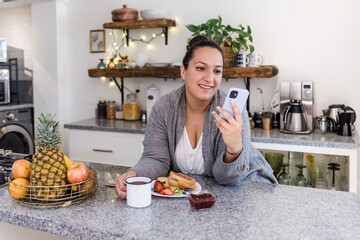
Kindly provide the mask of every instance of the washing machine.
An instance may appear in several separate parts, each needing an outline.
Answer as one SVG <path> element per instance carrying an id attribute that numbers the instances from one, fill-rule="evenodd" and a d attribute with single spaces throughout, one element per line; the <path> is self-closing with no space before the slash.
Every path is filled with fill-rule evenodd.
<path id="1" fill-rule="evenodd" d="M 34 133 L 33 112 L 33 108 L 19 108 L 21 109 L 7 110 L 0 110 L 0 149 L 11 150 L 15 153 L 32 154 L 34 153 Z"/>

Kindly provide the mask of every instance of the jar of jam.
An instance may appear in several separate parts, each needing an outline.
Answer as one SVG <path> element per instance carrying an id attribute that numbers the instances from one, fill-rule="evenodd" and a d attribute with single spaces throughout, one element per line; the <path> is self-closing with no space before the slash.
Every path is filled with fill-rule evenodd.
<path id="1" fill-rule="evenodd" d="M 97 106 L 98 110 L 98 118 L 101 119 L 105 119 L 106 117 L 106 101 L 104 100 L 100 100 Z"/>
<path id="2" fill-rule="evenodd" d="M 133 92 L 129 94 L 127 94 L 127 97 L 123 105 L 123 116 L 124 120 L 138 120 L 140 117 L 140 105 L 137 101 L 137 94 Z"/>
<path id="3" fill-rule="evenodd" d="M 115 101 L 111 100 L 112 101 L 108 101 L 106 108 L 106 118 L 109 119 L 115 119 L 116 114 Z"/>

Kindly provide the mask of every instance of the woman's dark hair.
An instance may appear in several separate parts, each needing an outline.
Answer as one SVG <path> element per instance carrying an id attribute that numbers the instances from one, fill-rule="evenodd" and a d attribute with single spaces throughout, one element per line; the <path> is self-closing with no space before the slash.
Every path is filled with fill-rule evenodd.
<path id="1" fill-rule="evenodd" d="M 192 38 L 187 47 L 187 51 L 184 57 L 182 62 L 186 70 L 188 67 L 188 65 L 193 56 L 194 51 L 199 48 L 204 47 L 211 47 L 216 49 L 221 53 L 223 60 L 224 58 L 223 51 L 218 44 L 214 42 L 209 40 L 202 36 L 197 36 L 193 38 Z"/>

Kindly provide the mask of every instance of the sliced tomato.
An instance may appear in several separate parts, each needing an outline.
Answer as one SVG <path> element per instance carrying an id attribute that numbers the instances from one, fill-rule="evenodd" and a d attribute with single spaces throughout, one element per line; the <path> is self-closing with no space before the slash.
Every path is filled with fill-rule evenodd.
<path id="1" fill-rule="evenodd" d="M 161 193 L 161 191 L 165 189 L 165 188 L 162 182 L 158 181 L 157 180 L 154 184 L 154 191 L 160 193 Z"/>

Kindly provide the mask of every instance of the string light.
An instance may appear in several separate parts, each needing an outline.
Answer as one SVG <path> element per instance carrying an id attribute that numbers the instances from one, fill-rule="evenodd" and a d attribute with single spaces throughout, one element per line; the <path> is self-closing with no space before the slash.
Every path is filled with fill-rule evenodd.
<path id="1" fill-rule="evenodd" d="M 123 32 L 121 35 L 121 44 L 118 44 L 116 40 L 116 37 L 113 29 L 109 33 L 110 36 L 112 36 L 113 44 L 112 42 L 111 47 L 108 48 L 108 52 L 110 52 L 113 56 L 115 59 L 118 53 L 118 52 L 122 47 L 127 48 L 128 46 L 126 43 L 126 32 Z M 165 30 L 163 29 L 160 33 L 154 34 L 152 34 L 152 38 L 151 38 L 148 40 L 146 40 L 146 36 L 142 35 L 140 39 L 133 38 L 129 36 L 129 47 L 134 46 L 134 42 L 139 42 L 146 43 L 148 48 L 150 49 L 154 47 L 150 44 L 156 37 L 160 36 L 164 37 L 165 35 Z"/>

